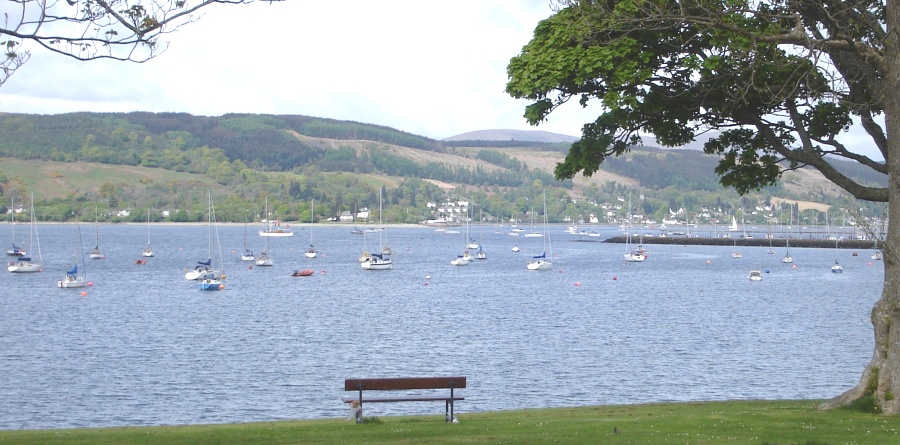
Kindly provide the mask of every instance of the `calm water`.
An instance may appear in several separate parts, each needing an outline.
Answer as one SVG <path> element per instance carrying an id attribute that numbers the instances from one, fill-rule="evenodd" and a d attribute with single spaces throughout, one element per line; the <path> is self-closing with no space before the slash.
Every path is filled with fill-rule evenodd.
<path id="1" fill-rule="evenodd" d="M 530 272 L 523 267 L 529 255 L 541 253 L 541 238 L 511 238 L 503 227 L 477 227 L 472 236 L 483 243 L 489 259 L 458 268 L 448 263 L 463 251 L 464 234 L 443 234 L 428 228 L 388 228 L 387 243 L 394 251 L 394 271 L 362 271 L 357 262 L 365 237 L 351 234 L 351 227 L 315 227 L 312 234 L 321 257 L 309 260 L 302 255 L 311 238 L 308 227 L 298 227 L 294 238 L 270 238 L 275 267 L 250 267 L 239 258 L 244 238 L 243 225 L 218 227 L 228 278 L 224 292 L 202 292 L 183 278 L 183 270 L 207 256 L 206 226 L 153 226 L 150 233 L 157 256 L 143 266 L 133 264 L 146 242 L 147 226 L 99 226 L 100 246 L 109 258 L 87 261 L 88 278 L 96 284 L 85 292 L 54 287 L 72 261 L 74 225 L 40 225 L 45 271 L 38 274 L 0 274 L 0 423 L 0 429 L 213 423 L 347 416 L 342 379 L 349 377 L 464 375 L 470 380 L 457 412 L 561 406 L 703 400 L 827 398 L 854 386 L 873 351 L 869 311 L 881 293 L 882 263 L 869 260 L 870 251 L 791 249 L 796 267 L 780 263 L 783 251 L 767 256 L 767 248 L 742 248 L 743 259 L 731 259 L 732 248 L 707 246 L 653 246 L 645 264 L 623 263 L 624 245 L 577 241 L 560 227 L 551 228 L 554 271 Z M 372 404 L 367 415 L 435 414 L 444 409 L 436 403 Z M 95 226 L 80 226 L 85 250 L 94 245 Z M 317 275 L 301 278 L 289 276 L 295 268 L 315 268 Z M 745 279 L 750 268 L 768 271 L 760 283 Z M 249 244 L 257 252 L 264 243 L 251 226 Z M 842 275 L 829 273 L 836 256 L 846 270 Z M 27 238 L 27 226 L 17 226 L 17 239 Z M 370 251 L 378 245 L 376 236 L 365 236 Z M 2 226 L 0 237 L 9 241 L 9 226 Z M 511 252 L 516 241 L 523 252 Z"/>

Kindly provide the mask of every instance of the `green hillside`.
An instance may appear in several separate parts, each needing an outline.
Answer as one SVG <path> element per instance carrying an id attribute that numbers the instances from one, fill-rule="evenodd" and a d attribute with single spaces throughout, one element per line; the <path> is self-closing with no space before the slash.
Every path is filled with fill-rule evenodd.
<path id="1" fill-rule="evenodd" d="M 504 219 L 529 212 L 532 200 L 548 187 L 553 200 L 548 202 L 551 221 L 579 221 L 592 215 L 625 214 L 621 204 L 623 196 L 635 195 L 635 211 L 657 220 L 676 208 L 698 213 L 703 207 L 726 213 L 771 202 L 775 198 L 852 208 L 865 207 L 811 171 L 792 172 L 777 186 L 743 198 L 721 187 L 713 170 L 718 159 L 693 150 L 635 149 L 624 158 L 609 160 L 595 177 L 563 181 L 554 180 L 551 169 L 564 158 L 567 144 L 512 141 L 438 141 L 382 126 L 304 116 L 243 115 L 233 114 L 216 117 L 192 116 L 184 113 L 75 113 L 56 115 L 0 114 L 0 187 L 4 204 L 14 198 L 21 201 L 34 191 L 40 218 L 59 221 L 100 209 L 103 216 L 121 209 L 139 209 L 129 216 L 136 222 L 147 218 L 141 209 L 169 210 L 176 221 L 203 221 L 205 188 L 213 189 L 220 219 L 240 222 L 259 214 L 266 195 L 279 219 L 309 221 L 309 201 L 315 199 L 317 220 L 327 220 L 343 212 L 377 204 L 378 188 L 386 188 L 386 221 L 414 223 L 434 216 L 427 203 L 461 198 L 475 203 L 485 219 Z M 850 163 L 839 166 L 856 176 Z M 882 178 L 864 178 L 875 184 Z"/>

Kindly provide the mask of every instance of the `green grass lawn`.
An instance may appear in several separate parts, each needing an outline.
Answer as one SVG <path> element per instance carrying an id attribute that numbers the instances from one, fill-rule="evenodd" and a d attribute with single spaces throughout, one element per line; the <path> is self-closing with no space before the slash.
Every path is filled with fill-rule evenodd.
<path id="1" fill-rule="evenodd" d="M 900 418 L 846 410 L 816 411 L 817 401 L 735 401 L 611 406 L 472 413 L 458 414 L 459 423 L 447 424 L 441 416 L 391 417 L 367 417 L 365 423 L 357 424 L 341 419 L 266 422 L 241 424 L 18 431 L 0 431 L 0 444 L 243 444 L 388 444 L 407 443 L 452 444 L 690 444 L 778 445 L 900 444 Z M 372 405 L 368 414 L 377 413 L 377 405 Z"/>

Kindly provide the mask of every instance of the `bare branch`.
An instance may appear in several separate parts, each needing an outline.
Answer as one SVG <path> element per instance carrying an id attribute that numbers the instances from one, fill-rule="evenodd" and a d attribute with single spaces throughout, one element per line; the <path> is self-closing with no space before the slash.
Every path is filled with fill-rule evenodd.
<path id="1" fill-rule="evenodd" d="M 28 43 L 36 44 L 54 53 L 83 61 L 106 59 L 142 63 L 161 55 L 168 47 L 168 42 L 160 42 L 161 37 L 200 19 L 202 9 L 214 4 L 247 4 L 255 0 L 10 0 L 0 7 L 5 19 L 0 26 L 0 43 L 7 47 L 6 59 L 0 65 L 0 85 L 29 59 L 30 53 L 22 49 Z M 280 0 L 262 0 L 271 2 Z"/>

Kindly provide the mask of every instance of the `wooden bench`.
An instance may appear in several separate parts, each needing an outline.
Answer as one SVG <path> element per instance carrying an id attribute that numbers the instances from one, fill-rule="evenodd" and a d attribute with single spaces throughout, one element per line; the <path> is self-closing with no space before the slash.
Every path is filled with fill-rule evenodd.
<path id="1" fill-rule="evenodd" d="M 361 422 L 362 416 L 362 403 L 389 402 L 437 401 L 445 401 L 445 417 L 448 422 L 454 421 L 454 402 L 466 399 L 455 394 L 454 390 L 466 387 L 466 377 L 408 377 L 406 378 L 369 378 L 361 379 L 357 378 L 345 379 L 345 391 L 356 391 L 357 395 L 350 397 L 343 397 L 343 402 L 350 403 L 357 402 L 356 422 Z M 424 395 L 420 394 L 392 397 L 363 397 L 363 391 L 426 390 L 435 390 L 438 389 L 450 389 L 449 394 L 432 394 Z"/>

